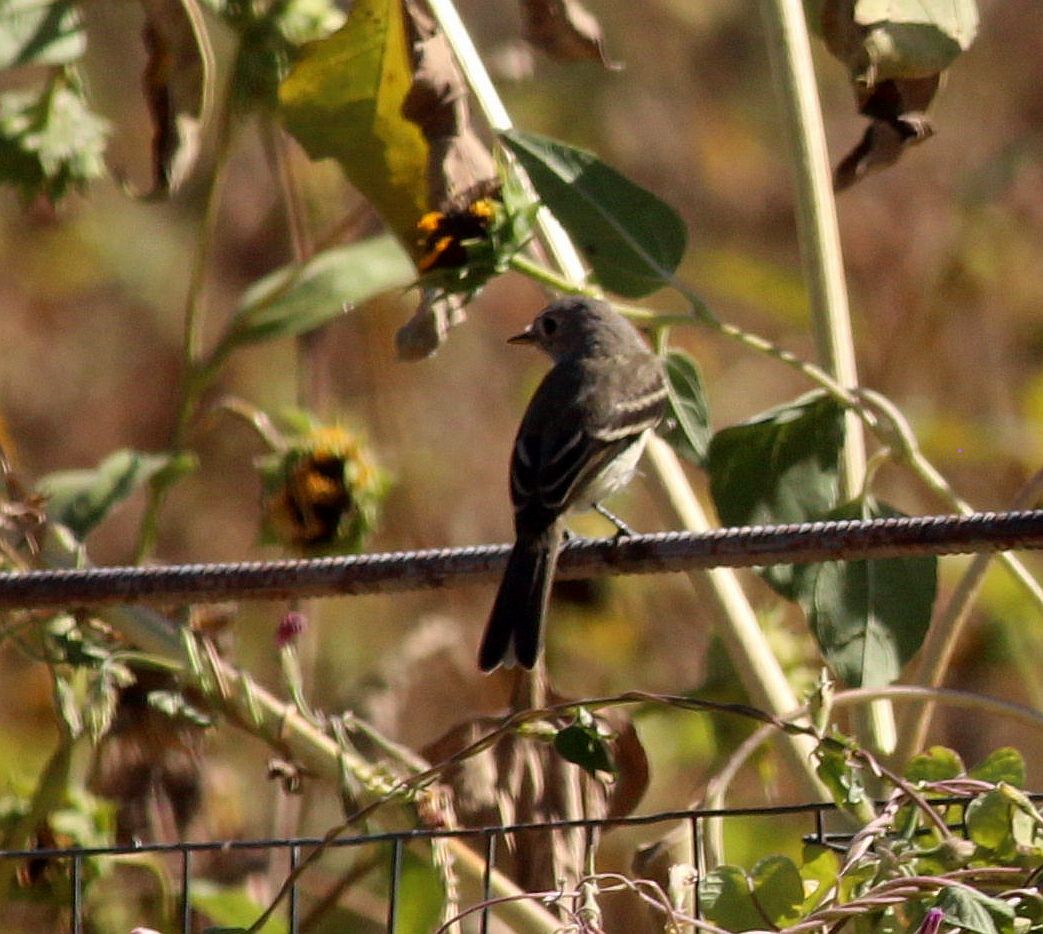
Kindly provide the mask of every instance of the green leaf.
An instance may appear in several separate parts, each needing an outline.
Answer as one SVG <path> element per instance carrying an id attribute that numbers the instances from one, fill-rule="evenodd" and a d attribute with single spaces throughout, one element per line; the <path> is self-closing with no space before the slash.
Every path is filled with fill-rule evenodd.
<path id="1" fill-rule="evenodd" d="M 109 130 L 109 123 L 91 112 L 78 87 L 63 78 L 57 78 L 40 94 L 16 90 L 0 96 L 0 181 L 18 187 L 27 199 L 41 194 L 55 201 L 65 195 L 70 187 L 82 188 L 91 180 L 103 176 L 106 171 L 103 155 Z"/>
<path id="2" fill-rule="evenodd" d="M 946 922 L 974 934 L 1000 934 L 994 919 L 999 918 L 1003 922 L 1012 922 L 1015 916 L 1014 909 L 1004 901 L 991 897 L 980 891 L 967 886 L 947 886 L 941 890 L 936 901 L 936 906 L 944 912 Z"/>
<path id="3" fill-rule="evenodd" d="M 364 241 L 323 251 L 302 266 L 294 265 L 275 271 L 254 284 L 245 294 L 214 356 L 223 356 L 235 347 L 281 337 L 296 336 L 312 331 L 338 317 L 351 307 L 385 291 L 408 285 L 416 276 L 410 259 L 391 235 L 380 235 Z"/>
<path id="4" fill-rule="evenodd" d="M 937 587 L 937 559 L 933 556 L 862 561 L 832 562 L 804 567 L 795 578 L 798 598 L 806 613 L 810 627 L 829 665 L 840 681 L 851 687 L 872 687 L 890 683 L 898 677 L 903 666 L 921 646 L 929 625 Z M 899 515 L 895 510 L 869 501 L 844 505 L 827 517 L 836 519 L 889 517 Z"/>
<path id="5" fill-rule="evenodd" d="M 853 766 L 843 752 L 820 744 L 816 754 L 819 760 L 816 769 L 816 774 L 826 787 L 834 801 L 838 806 L 856 814 L 865 822 L 872 819 L 872 805 L 861 776 L 861 771 Z"/>
<path id="6" fill-rule="evenodd" d="M 966 808 L 965 822 L 970 839 L 980 846 L 993 851 L 1009 851 L 1014 847 L 1013 824 L 1013 810 L 1012 803 L 998 788 L 977 797 Z"/>
<path id="7" fill-rule="evenodd" d="M 765 922 L 757 908 L 752 896 L 750 881 L 744 870 L 737 866 L 723 865 L 712 870 L 698 881 L 699 906 L 705 920 L 731 931 L 743 931 L 765 928 Z"/>
<path id="8" fill-rule="evenodd" d="M 802 881 L 802 889 L 806 893 L 801 912 L 806 915 L 815 909 L 829 894 L 836 881 L 837 875 L 840 869 L 840 858 L 835 850 L 819 844 L 806 844 L 803 849 L 802 862 L 800 869 L 800 874 Z"/>
<path id="9" fill-rule="evenodd" d="M 4 0 L 0 5 L 0 70 L 31 64 L 53 66 L 68 64 L 80 58 L 86 50 L 86 41 L 81 17 L 76 3 L 71 0 Z"/>
<path id="10" fill-rule="evenodd" d="M 1004 782 L 1018 788 L 1024 788 L 1026 780 L 1026 768 L 1024 760 L 1020 752 L 1016 749 L 1009 747 L 1004 747 L 994 751 L 968 773 L 969 777 L 996 784 Z"/>
<path id="11" fill-rule="evenodd" d="M 711 494 L 722 523 L 733 526 L 804 522 L 821 518 L 837 505 L 840 450 L 844 439 L 844 410 L 828 395 L 816 391 L 733 427 L 720 430 L 710 442 L 707 461 Z M 794 567 L 779 565 L 760 572 L 771 586 L 784 597 L 796 599 Z"/>
<path id="12" fill-rule="evenodd" d="M 556 733 L 553 745 L 558 754 L 568 761 L 581 767 L 593 777 L 599 772 L 615 775 L 617 770 L 608 750 L 606 739 L 599 730 L 597 722 L 589 711 L 581 708 L 574 721 Z"/>
<path id="13" fill-rule="evenodd" d="M 854 22 L 863 32 L 864 49 L 878 81 L 890 78 L 917 77 L 941 71 L 972 43 L 977 31 L 979 17 L 975 0 L 858 0 L 854 5 Z"/>
<path id="14" fill-rule="evenodd" d="M 204 914 L 217 925 L 212 931 L 239 931 L 249 929 L 262 913 L 263 907 L 257 904 L 242 887 L 223 886 L 206 880 L 194 880 L 191 891 L 192 908 Z M 259 934 L 285 934 L 289 931 L 286 922 L 276 916 L 269 919 L 259 930 Z"/>
<path id="15" fill-rule="evenodd" d="M 427 934 L 439 926 L 441 913 L 445 898 L 445 891 L 439 874 L 428 859 L 424 859 L 407 850 L 404 854 L 398 892 L 399 901 L 394 934 Z"/>
<path id="16" fill-rule="evenodd" d="M 683 350 L 669 350 L 664 359 L 669 393 L 670 419 L 663 422 L 670 425 L 664 432 L 664 437 L 679 454 L 700 466 L 704 464 L 712 435 L 709 422 L 709 409 L 696 361 Z"/>
<path id="17" fill-rule="evenodd" d="M 170 469 L 181 471 L 192 469 L 194 462 L 193 458 L 175 459 L 167 454 L 151 455 L 129 450 L 120 450 L 107 457 L 97 468 L 57 472 L 42 478 L 37 485 L 37 491 L 47 497 L 47 513 L 51 519 L 68 527 L 81 540 L 106 516 L 111 509 L 162 471 Z"/>
<path id="18" fill-rule="evenodd" d="M 670 282 L 687 246 L 686 226 L 674 210 L 650 192 L 625 178 L 591 153 L 542 136 L 512 131 L 500 135 L 504 145 L 518 158 L 544 204 L 549 208 L 587 259 L 603 288 L 630 298 L 642 297 Z"/>
<path id="19" fill-rule="evenodd" d="M 803 915 L 804 892 L 802 878 L 795 864 L 786 856 L 772 855 L 758 861 L 751 872 L 754 899 L 763 917 L 776 927 L 782 927 L 795 922 Z"/>
<path id="20" fill-rule="evenodd" d="M 925 752 L 911 758 L 904 771 L 904 777 L 911 782 L 936 782 L 957 778 L 965 773 L 964 762 L 954 750 L 940 746 L 933 746 Z"/>
<path id="21" fill-rule="evenodd" d="M 287 127 L 313 159 L 335 158 L 355 188 L 369 200 L 402 243 L 413 243 L 416 224 L 427 208 L 427 144 L 418 126 L 404 118 L 402 110 L 413 76 L 401 3 L 396 0 L 357 0 L 351 6 L 345 25 L 331 36 L 311 44 L 279 88 L 280 112 Z"/>

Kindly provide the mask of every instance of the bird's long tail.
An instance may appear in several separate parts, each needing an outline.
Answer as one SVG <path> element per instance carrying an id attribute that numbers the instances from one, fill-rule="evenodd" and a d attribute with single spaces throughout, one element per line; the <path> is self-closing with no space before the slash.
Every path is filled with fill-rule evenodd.
<path id="1" fill-rule="evenodd" d="M 516 663 L 528 669 L 533 668 L 541 649 L 543 621 L 562 539 L 562 528 L 558 522 L 534 535 L 520 534 L 511 552 L 483 637 L 479 653 L 479 666 L 482 671 L 491 671 L 502 663 L 508 667 Z"/>

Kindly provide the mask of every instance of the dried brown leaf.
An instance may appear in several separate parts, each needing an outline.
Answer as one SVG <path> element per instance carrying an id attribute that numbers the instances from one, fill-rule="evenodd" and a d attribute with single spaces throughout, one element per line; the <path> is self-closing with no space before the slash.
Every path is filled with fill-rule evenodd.
<path id="1" fill-rule="evenodd" d="M 529 42 L 553 58 L 569 61 L 591 60 L 598 61 L 606 68 L 616 70 L 622 66 L 606 57 L 602 31 L 598 20 L 576 0 L 522 0 L 522 12 L 525 22 L 526 37 Z"/>
<path id="2" fill-rule="evenodd" d="M 213 54 L 199 8 L 195 0 L 141 0 L 146 17 L 143 34 L 148 59 L 142 78 L 144 94 L 153 125 L 152 157 L 153 185 L 148 197 L 163 197 L 176 191 L 191 173 L 200 152 L 202 133 L 209 117 L 212 93 Z"/>
<path id="3" fill-rule="evenodd" d="M 412 318 L 397 331 L 395 338 L 396 351 L 400 360 L 413 361 L 427 358 L 436 352 L 447 337 L 449 330 L 466 320 L 463 296 L 458 294 L 441 294 L 429 289 L 424 289 L 417 309 Z"/>
<path id="4" fill-rule="evenodd" d="M 494 747 L 448 768 L 443 775 L 444 784 L 453 790 L 456 814 L 462 826 L 483 826 L 613 817 L 631 813 L 648 787 L 648 760 L 627 712 L 615 707 L 595 715 L 598 722 L 613 735 L 608 744 L 618 772 L 615 782 L 592 778 L 586 771 L 562 759 L 550 745 L 515 733 L 503 737 Z M 518 833 L 508 840 L 508 853 L 497 854 L 497 867 L 512 877 L 519 885 L 529 891 L 557 887 L 563 879 L 571 885 L 584 875 L 587 835 L 581 827 L 547 833 Z M 500 724 L 498 718 L 480 718 L 462 722 L 422 751 L 428 761 L 441 763 Z M 547 703 L 562 703 L 566 699 L 551 695 Z M 567 725 L 563 718 L 555 726 Z"/>
<path id="5" fill-rule="evenodd" d="M 838 192 L 850 187 L 871 172 L 885 168 L 895 163 L 906 149 L 929 138 L 935 130 L 925 112 L 938 88 L 941 78 L 937 74 L 924 78 L 895 79 L 881 82 L 870 88 L 863 88 L 859 94 L 860 112 L 872 120 L 859 144 L 837 165 L 834 174 L 834 189 Z"/>
<path id="6" fill-rule="evenodd" d="M 428 204 L 434 210 L 446 210 L 471 192 L 485 190 L 496 184 L 497 170 L 492 154 L 475 129 L 470 111 L 468 86 L 455 60 L 451 48 L 422 0 L 405 0 L 404 6 L 413 67 L 413 80 L 402 107 L 402 115 L 419 127 L 430 148 L 427 168 Z"/>

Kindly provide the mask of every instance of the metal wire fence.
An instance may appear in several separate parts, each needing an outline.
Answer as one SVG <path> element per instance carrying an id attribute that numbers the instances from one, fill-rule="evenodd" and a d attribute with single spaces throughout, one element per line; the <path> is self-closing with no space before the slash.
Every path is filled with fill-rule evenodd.
<path id="1" fill-rule="evenodd" d="M 704 835 L 709 820 L 763 819 L 773 822 L 773 846 L 783 847 L 787 831 L 793 843 L 814 842 L 826 845 L 844 845 L 845 836 L 828 830 L 828 816 L 837 810 L 832 804 L 816 803 L 784 806 L 683 810 L 616 818 L 525 823 L 469 829 L 420 829 L 339 837 L 332 840 L 310 837 L 143 844 L 124 846 L 0 850 L 0 862 L 52 861 L 62 866 L 68 879 L 68 929 L 75 934 L 93 930 L 85 896 L 86 864 L 127 855 L 158 854 L 176 860 L 178 884 L 178 929 L 185 934 L 195 931 L 201 913 L 194 907 L 195 859 L 203 853 L 247 851 L 263 854 L 266 862 L 278 861 L 290 875 L 314 848 L 384 851 L 383 868 L 387 879 L 384 920 L 387 932 L 396 931 L 400 919 L 403 867 L 406 850 L 411 844 L 455 839 L 466 842 L 483 863 L 482 886 L 471 903 L 458 902 L 458 913 L 474 915 L 472 929 L 487 934 L 497 911 L 492 883 L 498 857 L 513 834 L 546 834 L 577 829 L 584 831 L 590 866 L 594 867 L 599 832 L 619 827 L 645 827 L 672 828 L 687 824 L 690 849 L 688 857 L 697 877 L 705 871 Z M 288 932 L 301 933 L 301 886 L 291 885 L 282 912 Z M 566 899 L 569 893 L 533 894 L 553 910 L 555 898 Z M 789 818 L 783 830 L 777 822 Z"/>
<path id="2" fill-rule="evenodd" d="M 590 874 L 597 874 L 596 851 L 601 832 L 615 828 L 654 827 L 661 839 L 668 830 L 687 828 L 688 854 L 671 851 L 674 863 L 683 863 L 686 855 L 692 871 L 689 881 L 696 919 L 701 917 L 697 881 L 706 874 L 706 834 L 709 821 L 761 820 L 768 823 L 773 853 L 813 843 L 844 852 L 853 839 L 850 831 L 829 829 L 838 808 L 827 802 L 776 806 L 674 810 L 638 816 L 515 824 L 464 829 L 418 829 L 327 838 L 309 837 L 141 844 L 129 846 L 0 850 L 0 866 L 7 862 L 54 861 L 64 866 L 68 880 L 67 929 L 74 934 L 94 931 L 85 895 L 88 862 L 128 855 L 155 854 L 175 858 L 177 869 L 177 930 L 187 934 L 198 930 L 203 913 L 194 907 L 195 860 L 201 853 L 253 852 L 263 854 L 266 863 L 279 862 L 291 876 L 313 849 L 376 851 L 380 857 L 373 865 L 385 873 L 383 924 L 388 933 L 400 930 L 405 853 L 411 844 L 453 840 L 464 841 L 483 864 L 481 889 L 467 898 L 456 897 L 455 918 L 469 918 L 468 926 L 446 925 L 453 931 L 469 930 L 489 934 L 499 907 L 493 884 L 498 859 L 511 835 L 552 833 L 578 829 L 584 833 Z M 294 934 L 303 933 L 301 886 L 292 884 L 280 909 L 285 931 Z M 516 897 L 537 899 L 550 911 L 576 897 L 576 893 L 565 890 L 522 894 Z M 935 807 L 967 803 L 965 796 L 933 799 Z M 1038 806 L 1043 794 L 1027 796 Z"/>

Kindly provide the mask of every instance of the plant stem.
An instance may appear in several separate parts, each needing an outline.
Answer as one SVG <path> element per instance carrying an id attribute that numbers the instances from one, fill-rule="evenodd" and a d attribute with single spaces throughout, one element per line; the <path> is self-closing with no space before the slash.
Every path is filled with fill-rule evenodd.
<path id="1" fill-rule="evenodd" d="M 853 388 L 858 385 L 857 371 L 837 218 L 823 124 L 803 6 L 799 0 L 762 0 L 762 17 L 768 33 L 768 49 L 776 84 L 787 118 L 785 122 L 791 153 L 796 191 L 797 229 L 809 298 L 811 325 L 820 363 L 842 386 Z M 845 439 L 843 489 L 848 498 L 858 494 L 865 468 L 864 440 L 858 423 L 851 417 Z"/>
<path id="2" fill-rule="evenodd" d="M 837 218 L 823 124 L 804 9 L 800 0 L 762 0 L 761 10 L 768 37 L 767 42 L 772 71 L 786 117 L 785 123 L 791 154 L 796 195 L 798 237 L 809 296 L 811 324 L 820 363 L 842 387 L 855 388 L 858 384 L 857 371 Z M 840 500 L 851 501 L 861 494 L 866 465 L 865 440 L 856 413 L 849 410 L 845 416 L 845 441 L 841 455 Z M 896 740 L 893 709 L 884 701 L 872 706 L 865 728 L 874 748 L 887 752 L 893 750 Z"/>
<path id="3" fill-rule="evenodd" d="M 216 147 L 214 171 L 211 176 L 205 207 L 196 244 L 184 306 L 184 326 L 182 352 L 184 373 L 181 393 L 169 450 L 175 456 L 184 450 L 188 431 L 214 369 L 201 364 L 202 335 L 205 315 L 204 296 L 206 273 L 215 235 L 223 182 L 232 140 L 232 117 L 227 108 L 221 117 Z M 157 541 L 159 515 L 175 476 L 168 472 L 160 472 L 150 484 L 135 553 L 135 563 L 142 563 L 152 555 Z"/>
<path id="4" fill-rule="evenodd" d="M 706 594 L 712 602 L 715 618 L 727 622 L 719 629 L 734 665 L 753 704 L 776 715 L 798 707 L 798 702 L 757 620 L 756 615 L 740 584 L 738 576 L 731 568 L 717 568 L 702 572 L 691 572 L 689 577 L 698 594 Z M 672 448 L 660 438 L 654 436 L 647 447 L 648 456 L 671 508 L 688 530 L 701 531 L 710 528 L 709 520 L 686 478 L 682 467 Z M 811 737 L 788 735 L 782 747 L 795 773 L 802 781 L 806 793 L 819 798 L 822 792 L 809 758 L 815 744 Z"/>

